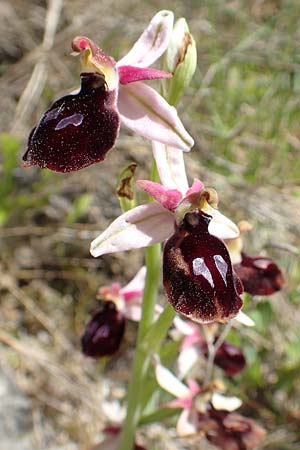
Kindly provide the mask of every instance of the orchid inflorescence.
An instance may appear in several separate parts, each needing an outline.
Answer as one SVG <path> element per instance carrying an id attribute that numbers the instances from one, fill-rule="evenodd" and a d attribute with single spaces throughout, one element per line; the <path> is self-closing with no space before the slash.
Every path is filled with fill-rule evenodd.
<path id="1" fill-rule="evenodd" d="M 118 283 L 101 287 L 97 297 L 100 303 L 87 326 L 81 340 L 83 354 L 96 359 L 118 353 L 125 332 L 127 319 L 139 323 L 136 356 L 128 397 L 128 411 L 124 424 L 122 416 L 100 448 L 131 450 L 134 446 L 136 429 L 143 412 L 142 384 L 147 382 L 148 369 L 153 363 L 158 385 L 177 398 L 164 406 L 182 410 L 177 425 L 178 436 L 201 435 L 224 450 L 257 448 L 266 432 L 252 420 L 234 412 L 241 404 L 240 398 L 227 396 L 225 385 L 211 378 L 212 364 L 223 370 L 223 376 L 236 377 L 246 368 L 246 360 L 242 350 L 225 339 L 229 326 L 254 326 L 253 320 L 242 312 L 244 291 L 254 295 L 270 295 L 282 288 L 284 281 L 281 271 L 273 261 L 265 257 L 250 257 L 243 252 L 240 228 L 218 210 L 218 193 L 197 179 L 189 186 L 182 152 L 188 152 L 194 143 L 177 114 L 175 107 L 192 77 L 196 67 L 196 46 L 185 20 L 180 18 L 173 28 L 173 12 L 159 11 L 126 56 L 117 62 L 87 37 L 76 37 L 72 44 L 73 53 L 81 56 L 82 70 L 80 75 L 81 85 L 79 90 L 57 100 L 44 114 L 29 136 L 27 149 L 23 157 L 25 166 L 37 166 L 60 172 L 76 171 L 103 160 L 116 143 L 121 124 L 151 141 L 154 164 L 159 178 L 136 181 L 137 187 L 153 198 L 149 203 L 128 206 L 91 244 L 91 253 L 95 258 L 110 253 L 148 247 L 146 264 L 128 285 L 123 287 Z M 158 354 L 169 329 L 168 338 L 180 342 L 177 360 L 177 377 L 161 364 Z M 163 260 L 163 283 L 165 294 L 174 311 L 168 306 L 164 309 L 157 301 L 159 258 L 160 243 L 164 243 Z M 149 68 L 166 52 L 165 71 Z M 142 80 L 161 80 L 161 95 Z M 200 382 L 199 373 L 207 366 L 207 373 Z M 226 324 L 223 332 L 220 324 Z"/>

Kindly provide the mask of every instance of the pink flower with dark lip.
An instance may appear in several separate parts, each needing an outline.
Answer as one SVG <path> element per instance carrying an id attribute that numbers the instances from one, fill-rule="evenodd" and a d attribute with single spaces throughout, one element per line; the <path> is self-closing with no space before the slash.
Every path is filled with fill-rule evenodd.
<path id="1" fill-rule="evenodd" d="M 240 399 L 236 397 L 227 397 L 218 392 L 211 392 L 207 390 L 202 390 L 196 380 L 190 378 L 186 384 L 180 380 L 168 369 L 161 364 L 158 358 L 155 359 L 155 373 L 156 379 L 160 387 L 177 398 L 164 406 L 170 408 L 177 408 L 182 409 L 176 427 L 178 436 L 183 437 L 196 434 L 200 431 L 199 422 L 199 414 L 206 412 L 207 408 L 212 404 L 215 410 L 226 409 L 226 411 L 233 411 L 240 407 L 242 403 Z"/>
<path id="2" fill-rule="evenodd" d="M 120 122 L 145 138 L 161 142 L 188 152 L 193 144 L 193 140 L 183 126 L 177 115 L 176 109 L 170 106 L 155 90 L 140 81 L 145 80 L 162 79 L 172 75 L 148 67 L 164 53 L 168 45 L 173 25 L 173 12 L 161 11 L 154 16 L 149 25 L 127 55 L 117 63 L 103 52 L 93 41 L 85 37 L 78 37 L 73 40 L 73 50 L 82 55 L 83 70 L 81 76 L 81 87 L 80 91 L 57 100 L 44 115 L 29 136 L 27 150 L 23 157 L 26 166 L 36 165 L 60 172 L 67 172 L 78 170 L 105 159 L 107 152 L 113 147 L 119 131 Z"/>
<path id="3" fill-rule="evenodd" d="M 103 302 L 102 308 L 95 313 L 90 321 L 87 325 L 84 333 L 81 339 L 82 352 L 87 356 L 98 358 L 105 356 L 111 356 L 119 349 L 125 330 L 125 319 L 122 313 L 119 312 L 113 302 Z"/>
<path id="4" fill-rule="evenodd" d="M 235 224 L 228 219 L 217 210 L 218 198 L 217 193 L 212 189 L 205 189 L 203 183 L 196 178 L 191 188 L 187 187 L 186 175 L 184 168 L 179 162 L 178 166 L 183 170 L 178 171 L 177 184 L 178 188 L 170 189 L 161 184 L 146 180 L 137 180 L 137 185 L 154 198 L 155 202 L 138 206 L 126 212 L 119 217 L 101 234 L 91 244 L 91 253 L 95 257 L 109 253 L 144 247 L 169 239 L 164 249 L 164 282 L 165 290 L 169 300 L 176 311 L 194 320 L 204 323 L 216 321 L 225 322 L 237 315 L 242 306 L 240 285 L 232 270 L 229 254 L 221 239 L 232 239 L 238 236 L 239 231 Z M 190 237 L 194 236 L 197 242 L 191 244 L 196 253 L 193 258 L 198 265 L 197 274 L 193 273 L 192 262 L 188 260 L 188 248 L 184 257 L 181 248 L 177 251 L 183 258 L 176 267 L 174 258 L 167 258 L 171 255 L 166 249 L 170 247 L 171 236 L 182 227 L 185 218 L 192 214 L 208 218 L 205 227 L 200 219 L 197 227 L 189 231 Z M 180 271 L 183 267 L 187 276 L 183 277 Z M 175 155 L 174 160 L 176 165 L 178 160 Z M 156 160 L 159 167 L 159 156 Z M 172 281 L 173 274 L 177 279 Z M 184 231 L 185 237 L 188 232 Z"/>
<path id="5" fill-rule="evenodd" d="M 141 317 L 141 308 L 146 272 L 146 268 L 142 267 L 132 280 L 126 286 L 122 287 L 119 283 L 114 283 L 109 286 L 104 286 L 99 289 L 99 297 L 102 301 L 102 307 L 94 313 L 92 318 L 87 325 L 84 333 L 81 339 L 82 350 L 85 355 L 96 358 L 113 355 L 119 349 L 124 335 L 126 322 L 127 319 L 135 321 L 139 321 Z"/>
<path id="6" fill-rule="evenodd" d="M 187 374 L 197 361 L 200 355 L 208 356 L 208 348 L 206 340 L 202 335 L 198 326 L 190 321 L 185 322 L 183 330 L 185 331 L 186 335 L 182 341 L 178 362 L 178 366 L 180 377 L 182 378 Z M 240 348 L 227 341 L 224 341 L 217 350 L 214 360 L 214 364 L 224 370 L 227 376 L 233 377 L 242 372 L 246 366 L 246 359 Z M 214 341 L 216 342 L 218 338 L 217 335 Z M 178 319 L 174 325 L 178 324 Z"/>

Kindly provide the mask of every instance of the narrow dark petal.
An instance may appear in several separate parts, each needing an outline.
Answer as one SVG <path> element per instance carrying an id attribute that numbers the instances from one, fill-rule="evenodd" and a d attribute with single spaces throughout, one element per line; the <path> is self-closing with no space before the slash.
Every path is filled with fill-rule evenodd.
<path id="1" fill-rule="evenodd" d="M 238 313 L 243 304 L 235 285 L 235 279 L 229 254 L 223 242 L 208 232 L 208 227 L 211 217 L 200 211 L 187 213 L 181 226 L 177 228 L 174 234 L 166 243 L 164 250 L 163 274 L 165 291 L 171 304 L 177 312 L 201 323 L 207 323 L 216 321 L 226 322 Z"/>
<path id="2" fill-rule="evenodd" d="M 49 110 L 45 112 L 37 126 L 32 131 L 28 140 L 27 150 L 23 157 L 26 166 L 37 165 L 42 168 L 46 168 L 60 172 L 68 172 L 78 170 L 105 159 L 106 154 L 113 146 L 118 134 L 120 122 L 119 115 L 116 108 L 116 92 L 107 90 L 103 76 L 95 73 L 82 73 L 81 78 L 81 89 L 79 93 L 62 97 L 53 104 Z"/>
<path id="3" fill-rule="evenodd" d="M 284 282 L 284 278 L 282 272 L 279 268 L 270 258 L 260 257 L 250 257 L 244 254 L 243 254 L 241 263 L 234 266 L 235 271 L 242 281 L 245 291 L 253 295 L 270 295 L 283 288 Z"/>
<path id="4" fill-rule="evenodd" d="M 246 366 L 246 361 L 245 357 L 240 348 L 226 341 L 220 346 L 220 347 L 217 351 L 214 361 L 217 366 L 223 369 L 228 376 L 232 377 L 238 374 L 244 370 Z"/>
<path id="5" fill-rule="evenodd" d="M 125 331 L 125 319 L 122 313 L 117 310 L 113 302 L 104 302 L 102 310 L 96 313 L 86 327 L 86 329 L 81 339 L 82 350 L 85 355 L 96 358 L 113 355 L 119 348 Z"/>

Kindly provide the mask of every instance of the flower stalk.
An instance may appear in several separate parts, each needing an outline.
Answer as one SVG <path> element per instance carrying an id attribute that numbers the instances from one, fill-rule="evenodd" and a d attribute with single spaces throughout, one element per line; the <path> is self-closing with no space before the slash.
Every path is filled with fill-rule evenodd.
<path id="1" fill-rule="evenodd" d="M 144 344 L 144 339 L 153 322 L 154 316 L 154 312 L 157 299 L 160 277 L 160 268 L 161 248 L 160 244 L 156 244 L 146 249 L 146 262 L 147 272 L 142 309 L 142 316 L 139 325 L 137 340 L 136 351 L 128 390 L 127 405 L 127 415 L 123 427 L 121 437 L 120 450 L 131 450 L 134 445 L 136 428 L 142 413 L 141 406 L 141 393 L 143 382 L 151 360 L 151 356 Z"/>

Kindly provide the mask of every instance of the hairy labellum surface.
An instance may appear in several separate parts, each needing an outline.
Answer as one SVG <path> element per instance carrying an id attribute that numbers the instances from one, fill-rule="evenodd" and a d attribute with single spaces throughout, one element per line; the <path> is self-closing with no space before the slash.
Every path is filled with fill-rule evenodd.
<path id="1" fill-rule="evenodd" d="M 262 257 L 250 257 L 242 253 L 242 259 L 241 263 L 234 266 L 234 269 L 242 281 L 245 291 L 253 295 L 271 295 L 283 288 L 284 282 L 284 277 L 281 270 L 279 268 L 270 258 Z"/>
<path id="2" fill-rule="evenodd" d="M 49 110 L 45 112 L 37 126 L 32 130 L 28 140 L 27 150 L 23 157 L 26 165 L 30 166 L 34 165 L 60 172 L 67 172 L 79 170 L 92 164 L 104 160 L 107 152 L 113 147 L 119 130 L 120 122 L 119 115 L 116 109 L 116 91 L 107 91 L 104 77 L 96 73 L 82 73 L 81 78 L 81 89 L 79 93 L 62 97 L 53 104 Z"/>
<path id="3" fill-rule="evenodd" d="M 240 348 L 226 341 L 218 348 L 214 361 L 214 364 L 223 369 L 226 374 L 231 377 L 239 374 L 245 369 L 246 365 L 246 361 L 245 357 Z"/>
<path id="4" fill-rule="evenodd" d="M 229 254 L 223 242 L 208 232 L 208 227 L 211 217 L 200 211 L 186 213 L 181 226 L 177 228 L 173 236 L 167 241 L 164 249 L 163 270 L 164 287 L 169 300 L 176 311 L 200 323 L 208 323 L 216 321 L 226 322 L 237 314 L 242 307 L 243 303 L 239 295 L 242 291 L 242 286 L 234 275 Z"/>
<path id="5" fill-rule="evenodd" d="M 87 325 L 84 334 L 81 339 L 82 350 L 85 355 L 96 358 L 113 355 L 119 348 L 125 331 L 125 319 L 122 313 L 117 310 L 115 304 L 112 302 L 108 301 L 104 302 L 102 310 L 98 311 Z"/>

